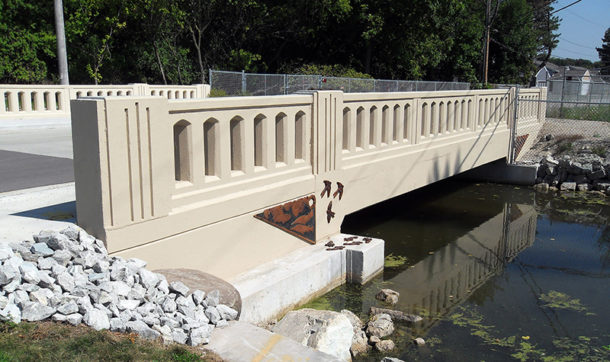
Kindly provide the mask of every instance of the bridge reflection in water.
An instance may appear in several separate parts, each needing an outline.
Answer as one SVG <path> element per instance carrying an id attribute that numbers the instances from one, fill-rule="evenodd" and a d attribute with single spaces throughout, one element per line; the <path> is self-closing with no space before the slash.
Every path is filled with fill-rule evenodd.
<path id="1" fill-rule="evenodd" d="M 401 286 L 401 310 L 415 314 L 427 313 L 428 317 L 416 327 L 420 330 L 426 330 L 432 327 L 439 319 L 465 300 L 488 280 L 499 273 L 522 251 L 533 244 L 535 238 L 537 214 L 533 206 L 518 204 L 506 204 L 502 212 L 441 249 L 428 256 L 410 268 L 391 279 L 392 283 Z"/>
<path id="2" fill-rule="evenodd" d="M 348 232 L 364 232 L 389 239 L 386 255 L 391 252 L 401 255 L 408 255 L 409 259 L 421 259 L 410 267 L 389 269 L 384 272 L 383 281 L 377 280 L 357 291 L 356 298 L 361 300 L 361 311 L 366 314 L 371 305 L 382 306 L 370 297 L 382 287 L 389 287 L 400 292 L 399 303 L 392 308 L 405 312 L 425 316 L 424 321 L 415 325 L 417 335 L 422 335 L 493 277 L 502 273 L 505 266 L 513 261 L 518 254 L 533 244 L 536 235 L 537 213 L 531 201 L 519 199 L 519 203 L 503 202 L 499 200 L 476 200 L 471 193 L 460 192 L 469 196 L 469 201 L 457 199 L 451 196 L 423 205 L 418 205 L 406 215 L 402 214 L 383 224 L 374 219 L 369 225 L 360 225 L 362 220 L 348 220 L 348 229 L 359 228 Z M 381 213 L 391 213 L 395 205 L 386 205 Z M 402 204 L 415 204 L 410 200 L 401 200 Z M 369 215 L 358 215 L 357 219 L 367 219 Z M 437 215 L 435 222 L 430 222 L 431 215 Z M 372 214 L 379 213 L 379 210 L 366 210 Z M 386 214 L 378 218 L 387 218 Z"/>

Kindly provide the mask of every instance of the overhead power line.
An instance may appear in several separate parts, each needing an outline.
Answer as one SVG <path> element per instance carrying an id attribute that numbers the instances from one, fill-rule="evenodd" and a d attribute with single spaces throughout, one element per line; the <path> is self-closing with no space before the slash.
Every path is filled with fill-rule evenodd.
<path id="1" fill-rule="evenodd" d="M 584 46 L 580 44 L 569 40 L 562 37 L 560 37 L 561 40 L 571 44 L 578 47 L 590 50 L 592 49 L 592 47 L 586 46 Z"/>
<path id="2" fill-rule="evenodd" d="M 574 5 L 582 1 L 583 0 L 578 0 L 574 2 L 557 10 L 554 11 L 549 14 L 550 15 L 554 14 L 558 12 Z"/>

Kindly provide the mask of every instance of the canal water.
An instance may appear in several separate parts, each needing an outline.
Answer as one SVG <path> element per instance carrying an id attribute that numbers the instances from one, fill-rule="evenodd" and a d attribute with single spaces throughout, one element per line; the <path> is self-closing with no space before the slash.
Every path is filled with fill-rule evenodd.
<path id="1" fill-rule="evenodd" d="M 383 354 L 373 351 L 354 360 L 378 361 L 385 356 L 397 357 L 406 361 L 499 361 L 522 360 L 545 361 L 610 361 L 610 200 L 594 194 L 547 195 L 536 193 L 529 188 L 491 184 L 473 184 L 450 180 L 438 183 L 396 199 L 376 205 L 351 216 L 344 221 L 342 232 L 385 239 L 386 258 L 384 273 L 363 286 L 342 285 L 306 306 L 314 308 L 336 310 L 349 309 L 366 321 L 371 306 L 388 307 L 374 297 L 381 288 L 389 288 L 400 292 L 399 303 L 390 308 L 424 317 L 424 321 L 412 326 L 398 322 L 394 333 L 390 337 L 396 344 L 395 351 Z M 418 347 L 411 341 L 417 337 L 425 338 L 427 345 Z"/>

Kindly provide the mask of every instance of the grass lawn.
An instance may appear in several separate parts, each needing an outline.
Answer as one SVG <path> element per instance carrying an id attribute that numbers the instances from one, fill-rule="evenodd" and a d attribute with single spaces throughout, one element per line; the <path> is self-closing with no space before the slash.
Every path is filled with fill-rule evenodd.
<path id="1" fill-rule="evenodd" d="M 610 106 L 601 105 L 599 106 L 593 106 L 571 107 L 563 107 L 562 111 L 558 108 L 550 109 L 547 113 L 547 117 L 552 118 L 557 118 L 581 120 L 599 121 L 603 121 L 610 122 Z"/>
<path id="2" fill-rule="evenodd" d="M 173 344 L 166 346 L 160 341 L 150 341 L 138 338 L 136 334 L 129 334 L 106 331 L 96 331 L 84 325 L 75 326 L 50 322 L 43 322 L 33 323 L 23 322 L 19 324 L 8 322 L 0 322 L 0 361 L 144 361 L 223 361 L 208 351 L 204 351 L 200 348 Z"/>

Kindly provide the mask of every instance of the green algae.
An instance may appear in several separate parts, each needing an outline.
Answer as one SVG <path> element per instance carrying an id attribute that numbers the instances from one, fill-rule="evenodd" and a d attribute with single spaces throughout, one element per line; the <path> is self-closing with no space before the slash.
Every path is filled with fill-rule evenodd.
<path id="1" fill-rule="evenodd" d="M 401 255 L 394 255 L 390 253 L 390 254 L 385 256 L 384 263 L 384 267 L 387 268 L 397 268 L 402 266 L 406 264 L 408 260 L 407 258 Z"/>
<path id="2" fill-rule="evenodd" d="M 545 302 L 544 307 L 555 309 L 560 309 L 571 310 L 579 312 L 587 312 L 587 308 L 581 304 L 580 299 L 571 298 L 569 295 L 553 290 L 546 294 L 543 293 L 539 298 L 541 301 Z"/>

